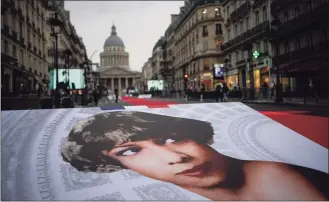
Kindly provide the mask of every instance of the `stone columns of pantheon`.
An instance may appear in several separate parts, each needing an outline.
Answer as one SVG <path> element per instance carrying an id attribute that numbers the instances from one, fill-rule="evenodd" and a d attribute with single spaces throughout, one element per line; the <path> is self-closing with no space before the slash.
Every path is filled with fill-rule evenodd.
<path id="1" fill-rule="evenodd" d="M 113 93 L 114 91 L 114 78 L 112 76 L 111 81 L 111 87 Z"/>
<path id="2" fill-rule="evenodd" d="M 127 78 L 126 76 L 125 81 L 126 88 L 128 88 L 128 76 Z"/>

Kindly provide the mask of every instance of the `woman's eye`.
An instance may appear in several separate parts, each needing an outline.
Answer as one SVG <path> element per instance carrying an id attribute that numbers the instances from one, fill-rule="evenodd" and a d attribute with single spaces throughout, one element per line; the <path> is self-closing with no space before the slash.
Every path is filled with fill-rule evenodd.
<path id="1" fill-rule="evenodd" d="M 130 156 L 134 155 L 140 151 L 142 149 L 138 148 L 129 148 L 131 149 L 126 149 L 121 151 L 117 153 L 116 152 L 116 156 Z"/>
<path id="2" fill-rule="evenodd" d="M 169 144 L 177 141 L 172 139 L 168 138 L 170 139 L 166 139 L 165 144 Z"/>

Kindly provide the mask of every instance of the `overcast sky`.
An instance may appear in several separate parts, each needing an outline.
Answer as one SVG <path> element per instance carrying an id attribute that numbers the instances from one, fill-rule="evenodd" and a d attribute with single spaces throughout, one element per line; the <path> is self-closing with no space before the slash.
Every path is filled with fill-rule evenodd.
<path id="1" fill-rule="evenodd" d="M 114 22 L 117 29 L 118 36 L 123 40 L 127 51 L 130 55 L 130 69 L 140 71 L 142 66 L 152 54 L 152 50 L 158 39 L 162 36 L 169 25 L 171 20 L 171 14 L 177 14 L 180 8 L 185 3 L 182 1 L 65 1 L 65 8 L 70 11 L 71 22 L 75 27 L 78 35 L 82 37 L 87 49 L 88 57 L 91 57 L 94 51 L 97 51 L 93 57 L 91 58 L 93 62 L 99 62 L 99 55 L 103 50 L 103 46 L 107 37 L 110 36 L 112 23 Z"/>

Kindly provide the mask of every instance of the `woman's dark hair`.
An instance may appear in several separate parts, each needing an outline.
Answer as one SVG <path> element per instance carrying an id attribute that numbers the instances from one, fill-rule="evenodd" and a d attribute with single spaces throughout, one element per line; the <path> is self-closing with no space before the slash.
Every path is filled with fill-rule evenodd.
<path id="1" fill-rule="evenodd" d="M 106 172 L 112 172 L 120 170 L 124 168 L 119 162 L 101 153 L 105 150 L 111 150 L 114 146 L 129 142 L 153 139 L 160 139 L 174 137 L 181 139 L 190 139 L 202 144 L 212 144 L 214 132 L 210 123 L 191 119 L 172 117 L 168 116 L 142 112 L 124 111 L 117 111 L 98 114 L 83 120 L 77 122 L 72 129 L 64 142 L 62 143 L 61 152 L 63 160 L 69 163 L 79 171 Z"/>

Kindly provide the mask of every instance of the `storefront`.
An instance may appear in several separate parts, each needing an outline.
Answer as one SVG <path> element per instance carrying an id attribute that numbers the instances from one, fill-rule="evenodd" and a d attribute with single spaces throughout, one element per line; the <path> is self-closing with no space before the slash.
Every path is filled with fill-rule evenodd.
<path id="1" fill-rule="evenodd" d="M 226 77 L 226 81 L 227 85 L 229 88 L 230 89 L 231 89 L 238 85 L 239 81 L 238 83 L 238 78 L 239 80 L 238 74 L 234 74 L 236 75 L 231 75 Z"/>
<path id="2" fill-rule="evenodd" d="M 267 66 L 261 69 L 260 70 L 261 82 L 261 86 L 265 81 L 269 86 L 270 77 L 269 73 L 271 72 L 269 71 L 270 67 L 268 66 Z"/>
<path id="3" fill-rule="evenodd" d="M 202 74 L 201 74 L 200 78 L 200 82 L 201 84 L 205 89 L 205 91 L 212 91 L 213 89 L 213 76 L 212 72 L 207 72 Z"/>

